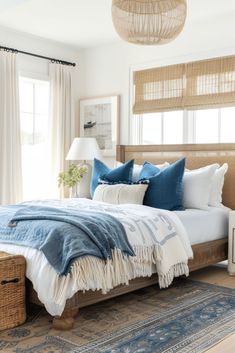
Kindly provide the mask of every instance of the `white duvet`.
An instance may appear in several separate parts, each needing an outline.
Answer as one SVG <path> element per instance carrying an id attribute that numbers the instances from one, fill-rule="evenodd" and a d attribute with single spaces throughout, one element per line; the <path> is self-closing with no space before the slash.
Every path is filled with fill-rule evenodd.
<path id="1" fill-rule="evenodd" d="M 41 251 L 31 248 L 8 244 L 0 244 L 0 250 L 15 254 L 22 254 L 26 259 L 27 263 L 26 276 L 31 280 L 40 300 L 51 315 L 62 315 L 67 299 L 71 298 L 77 291 L 100 290 L 105 293 L 119 284 L 128 284 L 129 280 L 137 277 L 150 276 L 154 273 L 158 272 L 160 288 L 169 286 L 175 276 L 188 275 L 188 259 L 193 257 L 191 246 L 184 227 L 178 217 L 172 212 L 139 205 L 112 205 L 85 199 L 69 199 L 60 201 L 56 200 L 50 202 L 53 206 L 104 212 L 108 213 L 117 218 L 124 226 L 130 243 L 135 252 L 136 257 L 123 257 L 119 251 L 114 251 L 112 260 L 104 261 L 91 256 L 80 258 L 73 263 L 70 273 L 66 276 L 59 276 L 46 259 Z"/>

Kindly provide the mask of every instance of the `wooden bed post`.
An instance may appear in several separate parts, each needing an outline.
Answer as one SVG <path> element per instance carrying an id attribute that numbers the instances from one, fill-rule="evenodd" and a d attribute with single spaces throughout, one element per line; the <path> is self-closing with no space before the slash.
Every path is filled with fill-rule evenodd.
<path id="1" fill-rule="evenodd" d="M 64 310 L 61 316 L 57 316 L 53 318 L 53 321 L 52 326 L 54 329 L 61 330 L 69 330 L 73 328 L 75 321 L 76 316 L 78 315 L 79 309 L 77 308 L 69 308 Z"/>
<path id="2" fill-rule="evenodd" d="M 116 148 L 116 160 L 123 163 L 125 162 L 125 146 L 121 145 L 117 145 Z"/>

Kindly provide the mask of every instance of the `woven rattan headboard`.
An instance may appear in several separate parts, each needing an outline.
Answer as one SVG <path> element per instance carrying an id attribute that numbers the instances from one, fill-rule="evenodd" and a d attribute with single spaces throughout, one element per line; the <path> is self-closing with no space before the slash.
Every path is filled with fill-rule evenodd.
<path id="1" fill-rule="evenodd" d="M 187 144 L 185 145 L 137 145 L 139 146 L 131 145 L 117 145 L 117 161 L 124 162 L 131 159 L 135 159 L 135 163 L 141 164 L 146 160 L 155 164 L 166 161 L 173 162 L 181 158 L 186 157 L 186 167 L 190 169 L 198 168 L 210 164 L 217 163 L 222 164 L 226 162 L 230 166 L 225 177 L 225 182 L 223 192 L 223 204 L 235 210 L 235 144 Z"/>

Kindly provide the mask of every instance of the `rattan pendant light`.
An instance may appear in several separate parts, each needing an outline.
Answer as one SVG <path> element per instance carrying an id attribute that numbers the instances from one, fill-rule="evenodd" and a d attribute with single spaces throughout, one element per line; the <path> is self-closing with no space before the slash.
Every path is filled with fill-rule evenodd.
<path id="1" fill-rule="evenodd" d="M 183 29 L 186 17 L 187 9 L 187 4 L 186 0 L 112 0 L 112 17 L 114 26 L 117 32 L 122 39 L 131 43 L 147 45 L 164 44 L 169 42 L 176 38 Z"/>

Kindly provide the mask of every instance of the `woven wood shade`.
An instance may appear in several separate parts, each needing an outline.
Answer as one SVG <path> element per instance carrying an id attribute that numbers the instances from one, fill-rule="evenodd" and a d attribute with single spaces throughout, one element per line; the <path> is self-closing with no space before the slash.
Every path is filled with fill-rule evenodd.
<path id="1" fill-rule="evenodd" d="M 186 17 L 187 9 L 187 5 L 186 0 L 112 0 L 112 15 L 114 27 L 121 38 L 126 41 L 136 44 L 150 45 L 159 44 L 164 44 L 169 42 L 176 38 L 183 29 Z"/>
<path id="2" fill-rule="evenodd" d="M 184 89 L 184 64 L 180 65 L 177 65 L 159 68 L 140 71 L 136 72 L 134 77 L 135 89 L 135 98 L 134 113 L 137 114 L 152 112 L 158 112 L 170 110 L 175 110 L 180 109 L 183 103 Z"/>
<path id="3" fill-rule="evenodd" d="M 184 104 L 187 109 L 201 109 L 212 108 L 216 106 L 229 106 L 235 104 L 235 55 L 230 57 L 217 58 L 204 61 L 193 62 L 186 65 L 186 81 L 187 79 L 186 94 L 184 100 Z"/>
<path id="4" fill-rule="evenodd" d="M 180 110 L 186 109 L 191 110 L 203 109 L 235 105 L 235 56 L 216 58 L 212 59 L 164 67 L 138 71 L 134 73 L 135 97 L 133 111 L 136 114 L 140 114 L 152 112 L 158 112 Z"/>

